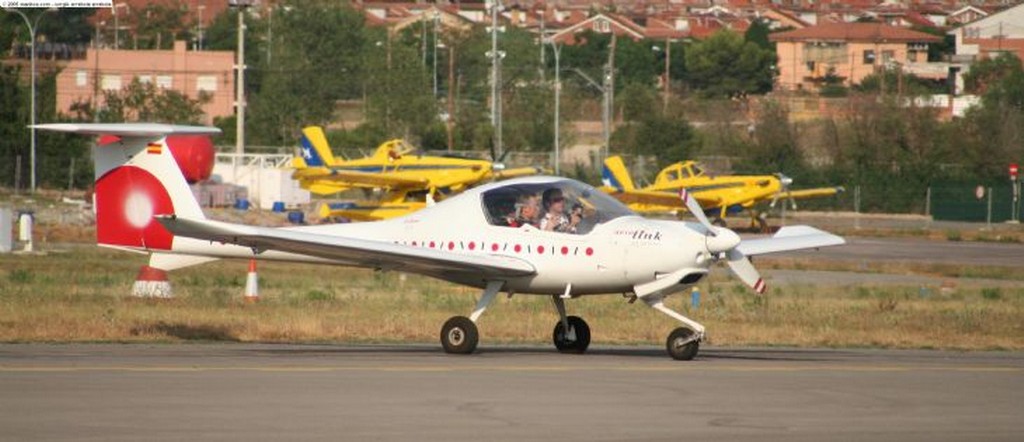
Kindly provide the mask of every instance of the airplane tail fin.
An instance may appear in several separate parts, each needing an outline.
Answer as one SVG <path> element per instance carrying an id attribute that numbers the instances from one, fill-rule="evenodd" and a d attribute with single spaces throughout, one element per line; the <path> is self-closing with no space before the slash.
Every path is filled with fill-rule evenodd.
<path id="1" fill-rule="evenodd" d="M 300 156 L 295 163 L 296 168 L 311 167 L 326 167 L 336 162 L 322 127 L 316 126 L 310 126 L 303 129 L 300 139 Z"/>
<path id="2" fill-rule="evenodd" d="M 602 181 L 605 186 L 612 187 L 619 191 L 631 191 L 636 189 L 630 175 L 621 157 L 619 156 L 612 156 L 605 159 L 602 171 Z"/>
<path id="3" fill-rule="evenodd" d="M 218 128 L 141 123 L 99 124 L 70 124 L 37 124 L 36 129 L 102 136 L 93 151 L 95 175 L 95 208 L 97 228 L 97 242 L 101 245 L 157 250 L 172 250 L 174 237 L 153 216 L 175 214 L 191 218 L 204 218 L 203 214 L 170 148 L 176 135 L 207 136 L 221 133 Z"/>

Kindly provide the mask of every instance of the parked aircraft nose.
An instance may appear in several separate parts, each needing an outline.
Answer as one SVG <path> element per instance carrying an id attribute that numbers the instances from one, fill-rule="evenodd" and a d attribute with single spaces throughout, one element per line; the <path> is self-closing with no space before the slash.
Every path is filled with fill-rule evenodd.
<path id="1" fill-rule="evenodd" d="M 714 227 L 715 236 L 709 235 L 705 236 L 708 253 L 715 254 L 725 253 L 739 245 L 740 241 L 740 237 L 733 231 L 726 228 Z"/>

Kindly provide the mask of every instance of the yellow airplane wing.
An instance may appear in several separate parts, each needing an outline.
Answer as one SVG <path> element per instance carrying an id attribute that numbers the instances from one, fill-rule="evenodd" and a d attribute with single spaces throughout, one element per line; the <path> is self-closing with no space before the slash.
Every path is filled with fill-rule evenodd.
<path id="1" fill-rule="evenodd" d="M 361 202 L 324 203 L 320 206 L 319 213 L 322 218 L 342 217 L 355 221 L 379 221 L 405 215 L 420 210 L 426 206 L 425 202 Z"/>
<path id="2" fill-rule="evenodd" d="M 357 187 L 374 188 L 383 187 L 393 189 L 418 188 L 428 187 L 429 181 L 425 179 L 403 177 L 392 174 L 385 174 L 339 169 L 329 169 L 325 167 L 310 167 L 296 170 L 291 177 L 297 180 L 312 180 L 343 183 L 348 187 Z"/>
<path id="3" fill-rule="evenodd" d="M 781 193 L 778 199 L 806 199 L 826 197 L 836 195 L 845 191 L 845 188 L 841 186 L 835 187 L 828 187 L 797 190 L 793 190 Z"/>
<path id="4" fill-rule="evenodd" d="M 544 172 L 542 168 L 534 167 L 523 167 L 519 168 L 507 169 L 493 172 L 493 177 L 500 180 L 539 174 Z"/>
<path id="5" fill-rule="evenodd" d="M 665 191 L 654 191 L 634 189 L 630 190 L 619 190 L 610 186 L 603 186 L 598 189 L 610 195 L 639 212 L 660 212 L 686 209 L 678 193 Z M 721 204 L 721 200 L 718 196 L 696 193 L 689 194 L 696 199 L 704 207 L 716 207 Z"/>

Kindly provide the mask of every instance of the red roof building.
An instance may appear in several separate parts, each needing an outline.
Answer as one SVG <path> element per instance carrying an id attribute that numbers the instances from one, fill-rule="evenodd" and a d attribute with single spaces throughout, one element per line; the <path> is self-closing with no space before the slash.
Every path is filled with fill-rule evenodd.
<path id="1" fill-rule="evenodd" d="M 831 23 L 770 35 L 769 38 L 777 44 L 778 88 L 786 90 L 807 89 L 821 84 L 827 77 L 836 78 L 848 85 L 858 84 L 867 76 L 886 66 L 903 68 L 911 65 L 927 63 L 928 44 L 940 41 L 938 36 L 878 23 Z"/>

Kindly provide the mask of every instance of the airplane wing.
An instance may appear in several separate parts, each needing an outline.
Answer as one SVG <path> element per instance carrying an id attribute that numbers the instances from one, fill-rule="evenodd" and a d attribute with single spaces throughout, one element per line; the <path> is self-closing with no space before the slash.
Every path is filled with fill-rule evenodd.
<path id="1" fill-rule="evenodd" d="M 393 189 L 418 188 L 426 189 L 429 184 L 429 180 L 404 178 L 385 173 L 373 173 L 347 170 L 331 169 L 324 167 L 310 167 L 303 169 L 296 169 L 291 178 L 299 180 L 319 180 L 328 181 L 338 184 L 344 184 L 350 187 L 361 187 L 372 188 L 385 187 Z"/>
<path id="2" fill-rule="evenodd" d="M 493 172 L 494 177 L 498 179 L 507 179 L 538 174 L 543 173 L 543 169 L 538 167 L 523 167 L 519 168 L 507 169 Z"/>
<path id="3" fill-rule="evenodd" d="M 488 279 L 527 276 L 537 273 L 531 264 L 519 259 L 482 254 L 466 255 L 384 242 L 286 229 L 242 225 L 203 219 L 188 219 L 170 215 L 157 217 L 158 221 L 175 235 L 251 247 L 257 250 L 273 250 L 312 256 L 340 261 L 352 266 L 369 268 L 394 269 L 447 279 L 458 278 L 479 278 Z"/>
<path id="4" fill-rule="evenodd" d="M 677 192 L 640 190 L 639 189 L 629 190 L 619 190 L 613 187 L 607 186 L 603 186 L 598 189 L 612 196 L 625 204 L 636 204 L 667 207 L 665 208 L 686 209 Z M 722 202 L 721 198 L 704 195 L 700 193 L 690 193 L 705 209 L 717 207 L 721 206 Z"/>
<path id="5" fill-rule="evenodd" d="M 747 240 L 743 240 L 737 249 L 747 256 L 753 256 L 774 253 L 841 245 L 846 243 L 842 237 L 808 226 L 783 226 L 773 237 Z"/>
<path id="6" fill-rule="evenodd" d="M 835 187 L 828 187 L 797 190 L 793 190 L 781 193 L 778 199 L 804 199 L 817 198 L 831 196 L 844 192 L 846 188 L 839 186 Z"/>

